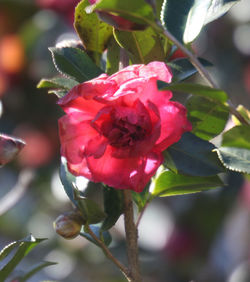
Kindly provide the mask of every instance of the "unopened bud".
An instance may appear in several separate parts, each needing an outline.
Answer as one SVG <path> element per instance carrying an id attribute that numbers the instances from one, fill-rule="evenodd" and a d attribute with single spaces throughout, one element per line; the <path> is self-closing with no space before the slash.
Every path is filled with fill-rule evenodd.
<path id="1" fill-rule="evenodd" d="M 25 145 L 25 143 L 23 140 L 13 137 L 4 134 L 0 134 L 0 166 L 2 166 L 14 159 L 16 156 L 22 149 Z"/>
<path id="2" fill-rule="evenodd" d="M 85 223 L 82 218 L 80 214 L 76 212 L 72 211 L 71 212 L 67 212 L 61 215 L 54 221 L 53 225 L 55 230 L 58 234 L 66 239 L 72 239 L 79 235 L 80 232 L 83 224 Z"/>

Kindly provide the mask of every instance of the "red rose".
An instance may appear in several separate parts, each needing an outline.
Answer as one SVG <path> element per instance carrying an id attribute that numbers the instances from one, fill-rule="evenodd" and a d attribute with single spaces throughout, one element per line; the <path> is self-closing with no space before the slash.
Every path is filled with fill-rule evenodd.
<path id="1" fill-rule="evenodd" d="M 110 76 L 103 74 L 92 80 L 77 85 L 64 97 L 60 99 L 58 103 L 67 114 L 59 119 L 59 132 L 61 143 L 61 153 L 67 160 L 69 170 L 75 175 L 82 175 L 95 182 L 102 182 L 117 189 L 130 189 L 140 193 L 163 161 L 162 151 L 179 140 L 183 132 L 191 130 L 191 123 L 187 120 L 185 107 L 176 102 L 169 101 L 172 96 L 171 91 L 158 91 L 156 81 L 160 80 L 170 83 L 172 75 L 168 67 L 163 62 L 152 62 L 147 65 L 132 65 Z"/>

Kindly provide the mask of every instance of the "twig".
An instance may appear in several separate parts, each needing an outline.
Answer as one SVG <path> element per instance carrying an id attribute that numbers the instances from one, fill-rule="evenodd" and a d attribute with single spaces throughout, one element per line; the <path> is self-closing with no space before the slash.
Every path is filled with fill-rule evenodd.
<path id="1" fill-rule="evenodd" d="M 26 170 L 21 171 L 18 177 L 17 183 L 15 185 L 10 192 L 9 192 L 1 199 L 0 204 L 0 215 L 2 215 L 12 208 L 21 198 L 24 194 L 32 180 L 34 179 L 35 175 L 35 174 L 34 170 L 28 169 L 24 169 Z"/>
<path id="2" fill-rule="evenodd" d="M 140 273 L 139 263 L 138 256 L 138 247 L 137 243 L 138 239 L 138 233 L 134 220 L 133 204 L 131 192 L 130 190 L 125 190 L 123 191 L 124 199 L 124 219 L 126 238 L 127 247 L 128 263 L 129 267 L 130 275 L 132 278 L 132 282 L 140 282 L 142 281 Z"/>
<path id="3" fill-rule="evenodd" d="M 87 231 L 91 236 L 99 245 L 100 247 L 103 251 L 107 258 L 111 260 L 121 271 L 129 282 L 131 282 L 134 280 L 131 280 L 130 276 L 129 271 L 123 264 L 116 259 L 107 247 L 95 234 L 91 229 L 88 224 L 84 226 L 87 228 Z"/>
<path id="4" fill-rule="evenodd" d="M 177 39 L 167 30 L 163 28 L 160 22 L 157 23 L 158 28 L 160 28 L 164 35 L 174 43 L 182 52 L 186 54 L 190 61 L 200 74 L 208 83 L 211 87 L 215 88 L 219 88 L 214 82 L 210 76 L 208 72 L 199 61 L 195 55 L 191 52 Z M 237 117 L 237 118 L 242 124 L 246 124 L 249 125 L 249 122 L 235 109 L 230 100 L 228 100 L 227 105 L 231 114 Z"/>

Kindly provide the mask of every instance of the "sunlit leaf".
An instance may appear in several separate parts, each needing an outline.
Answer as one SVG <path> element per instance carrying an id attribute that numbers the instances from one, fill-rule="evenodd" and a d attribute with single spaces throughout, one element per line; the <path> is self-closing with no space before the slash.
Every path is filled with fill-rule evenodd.
<path id="1" fill-rule="evenodd" d="M 159 36 L 150 26 L 148 28 L 142 31 L 131 31 L 133 32 L 126 31 L 114 30 L 114 35 L 117 41 L 121 46 L 127 50 L 131 60 L 133 64 L 141 63 L 146 64 L 152 61 L 164 61 L 165 57 L 164 50 Z"/>
<path id="2" fill-rule="evenodd" d="M 153 187 L 151 192 L 153 196 L 160 196 L 160 197 L 176 195 L 180 195 L 199 192 L 210 189 L 221 187 L 224 185 L 218 176 L 202 177 L 187 176 L 179 174 L 176 174 L 170 171 L 164 171 L 154 180 Z"/>
<path id="3" fill-rule="evenodd" d="M 119 69 L 120 50 L 120 47 L 114 38 L 115 37 L 112 37 L 109 42 L 107 50 L 107 56 L 106 69 L 106 73 L 110 75 L 118 71 Z"/>
<path id="4" fill-rule="evenodd" d="M 104 22 L 100 21 L 96 13 L 87 14 L 85 10 L 86 7 L 90 5 L 88 0 L 84 0 L 79 3 L 75 9 L 75 15 L 74 26 L 84 46 L 87 51 L 91 51 L 101 53 L 106 49 L 108 41 L 112 35 L 112 27 Z"/>
<path id="5" fill-rule="evenodd" d="M 137 23 L 143 25 L 155 25 L 154 21 L 155 17 L 153 12 L 152 7 L 143 0 L 135 0 L 137 1 L 131 0 L 124 1 L 116 0 L 101 0 L 95 5 L 93 5 L 92 10 L 96 11 L 109 12 L 113 14 L 113 15 L 117 15 L 122 17 L 135 23 Z"/>
<path id="6" fill-rule="evenodd" d="M 78 84 L 78 82 L 72 79 L 63 77 L 53 77 L 55 78 L 47 79 L 48 78 L 44 79 L 40 80 L 40 81 L 37 86 L 37 88 L 47 88 L 62 89 L 69 90 L 71 89 Z"/>
<path id="7" fill-rule="evenodd" d="M 249 149 L 250 151 L 250 126 L 245 125 L 242 125 L 234 127 L 233 128 L 225 132 L 222 136 L 222 146 L 225 147 L 233 147 Z"/>
<path id="8" fill-rule="evenodd" d="M 1 268 L 0 273 L 0 281 L 5 281 L 5 280 L 20 262 L 33 248 L 41 242 L 45 240 L 46 239 L 36 239 L 31 235 L 21 240 L 19 240 L 11 244 L 10 244 L 2 250 L 0 254 L 1 258 L 2 259 L 10 254 L 10 250 L 11 252 L 13 250 L 13 246 L 17 247 L 17 249 L 15 253 L 7 263 Z"/>
<path id="9" fill-rule="evenodd" d="M 229 114 L 228 109 L 212 101 L 202 97 L 195 96 L 191 96 L 187 101 L 186 105 L 188 112 L 188 118 L 192 125 L 192 132 L 199 137 L 206 140 L 209 140 L 218 135 L 223 131 L 227 122 Z"/>
<path id="10" fill-rule="evenodd" d="M 221 161 L 225 167 L 229 169 L 234 171 L 246 173 L 250 174 L 250 150 L 241 148 L 229 147 L 221 147 L 217 149 L 216 150 L 216 151 Z"/>
<path id="11" fill-rule="evenodd" d="M 193 41 L 199 34 L 203 26 L 208 23 L 216 19 L 221 16 L 229 10 L 238 1 L 222 0 L 177 0 L 164 0 L 163 7 L 162 5 L 161 19 L 163 26 L 173 34 L 180 42 L 189 43 Z"/>
<path id="12" fill-rule="evenodd" d="M 221 104 L 224 105 L 224 104 L 227 100 L 227 95 L 223 90 L 212 88 L 208 86 L 198 84 L 186 83 L 175 83 L 169 84 L 162 81 L 158 81 L 158 89 L 161 90 L 170 90 L 179 92 L 188 94 L 187 93 L 196 95 L 201 96 Z"/>

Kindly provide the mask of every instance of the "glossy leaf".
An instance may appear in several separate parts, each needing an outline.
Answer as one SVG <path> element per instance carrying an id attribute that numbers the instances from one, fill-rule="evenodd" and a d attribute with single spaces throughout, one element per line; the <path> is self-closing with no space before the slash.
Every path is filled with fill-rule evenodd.
<path id="1" fill-rule="evenodd" d="M 100 222 L 107 217 L 106 216 L 106 215 L 98 205 L 93 201 L 81 195 L 80 191 L 75 188 L 74 191 L 74 198 L 77 203 L 77 206 L 84 220 L 85 221 L 89 224 L 95 224 Z"/>
<path id="2" fill-rule="evenodd" d="M 87 14 L 85 10 L 86 7 L 90 5 L 88 0 L 84 0 L 79 3 L 75 9 L 75 15 L 74 26 L 84 46 L 87 51 L 91 51 L 101 53 L 106 49 L 108 41 L 112 35 L 112 27 L 104 22 L 100 21 L 96 13 Z"/>
<path id="3" fill-rule="evenodd" d="M 225 132 L 222 136 L 222 146 L 225 147 L 233 147 L 249 149 L 250 151 L 250 126 L 245 125 L 242 125 L 234 127 L 233 128 Z"/>
<path id="4" fill-rule="evenodd" d="M 196 96 L 191 96 L 188 100 L 186 104 L 187 109 L 188 113 L 188 118 L 192 125 L 192 132 L 197 136 L 205 140 L 209 140 L 218 135 L 222 132 L 227 122 L 229 114 L 228 110 L 223 106 L 219 105 L 216 103 L 205 98 Z"/>
<path id="5" fill-rule="evenodd" d="M 246 121 L 248 121 L 249 125 L 250 123 L 250 111 L 242 105 L 238 105 L 237 109 L 236 110 L 243 116 Z M 233 115 L 232 117 L 233 121 L 236 125 L 240 125 L 242 123 Z"/>
<path id="6" fill-rule="evenodd" d="M 250 150 L 241 148 L 229 147 L 221 147 L 217 149 L 216 150 L 216 151 L 221 161 L 225 167 L 229 169 L 234 171 L 246 173 L 250 174 Z"/>
<path id="7" fill-rule="evenodd" d="M 94 239 L 93 238 L 88 232 L 88 228 L 90 228 L 92 231 L 97 237 L 100 240 L 107 246 L 109 246 L 112 241 L 112 238 L 109 232 L 107 231 L 102 231 L 102 229 L 97 225 L 91 225 L 83 227 L 82 231 L 81 231 L 80 235 L 98 246 L 99 246 L 99 243 Z"/>
<path id="8" fill-rule="evenodd" d="M 171 170 L 176 171 L 183 174 L 197 176 L 208 176 L 215 175 L 219 173 L 225 171 L 219 160 L 215 152 L 212 151 L 216 148 L 213 144 L 198 137 L 191 133 L 187 132 L 182 137 L 179 141 L 168 148 L 164 153 L 165 160 L 164 165 Z"/>
<path id="9" fill-rule="evenodd" d="M 181 59 L 176 59 L 168 63 L 168 64 L 171 68 L 173 75 L 172 83 L 173 81 L 173 83 L 182 81 L 190 77 L 196 73 L 197 73 L 197 69 L 190 63 L 189 59 L 183 58 L 179 58 Z M 207 59 L 199 58 L 200 63 L 205 67 L 212 66 L 213 64 L 206 60 Z"/>
<path id="10" fill-rule="evenodd" d="M 130 58 L 133 64 L 137 64 L 141 63 L 146 64 L 152 61 L 164 61 L 165 57 L 164 50 L 159 35 L 150 27 L 149 27 L 143 31 L 131 31 L 133 32 L 116 30 L 115 29 L 114 34 L 115 38 L 120 45 L 122 47 L 127 50 Z"/>
<path id="11" fill-rule="evenodd" d="M 180 41 L 185 43 L 189 43 L 193 41 L 198 35 L 205 24 L 216 19 L 225 13 L 238 1 L 219 0 L 213 1 L 215 0 L 165 0 L 163 4 L 161 15 L 161 20 L 164 27 L 168 30 Z"/>
<path id="12" fill-rule="evenodd" d="M 108 12 L 114 15 L 120 16 L 135 23 L 143 25 L 155 25 L 154 20 L 155 19 L 152 7 L 143 0 L 129 0 L 125 1 L 115 0 L 102 0 L 97 3 L 98 4 L 93 5 L 89 11 L 90 12 L 94 10 L 95 11 Z"/>
<path id="13" fill-rule="evenodd" d="M 118 71 L 119 69 L 120 50 L 120 47 L 114 38 L 115 37 L 112 37 L 109 42 L 107 50 L 107 55 L 106 68 L 106 72 L 109 76 L 110 75 Z"/>
<path id="14" fill-rule="evenodd" d="M 21 240 L 19 240 L 10 244 L 1 251 L 0 256 L 2 259 L 7 256 L 13 249 L 14 244 L 16 248 L 17 246 L 17 249 L 15 253 L 7 263 L 1 268 L 0 273 L 0 281 L 4 281 L 26 255 L 37 245 L 41 242 L 45 240 L 46 239 L 36 239 L 31 235 Z"/>
<path id="15" fill-rule="evenodd" d="M 208 86 L 198 84 L 186 83 L 175 83 L 169 84 L 162 81 L 158 81 L 158 89 L 161 90 L 168 90 L 175 91 L 183 93 L 187 93 L 196 95 L 201 96 L 221 104 L 223 105 L 227 100 L 227 94 L 223 91 L 219 89 L 212 88 Z"/>
<path id="16" fill-rule="evenodd" d="M 156 197 L 157 196 L 163 197 L 165 196 L 180 195 L 199 192 L 210 189 L 218 188 L 223 186 L 223 183 L 218 176 L 202 177 L 187 176 L 179 174 L 176 174 L 170 171 L 163 171 L 154 181 L 154 186 L 152 190 L 152 196 Z"/>
<path id="17" fill-rule="evenodd" d="M 150 197 L 149 188 L 149 183 L 144 189 L 143 191 L 139 193 L 132 191 L 132 194 L 133 200 L 136 204 L 138 208 L 139 213 L 147 203 L 148 202 Z"/>
<path id="18" fill-rule="evenodd" d="M 103 191 L 104 195 L 104 210 L 107 216 L 101 226 L 102 230 L 107 230 L 111 228 L 116 222 L 119 218 L 120 216 L 123 212 L 123 202 L 122 191 L 109 187 L 105 187 Z"/>
<path id="19" fill-rule="evenodd" d="M 61 162 L 59 174 L 61 182 L 67 195 L 73 204 L 77 207 L 77 202 L 74 197 L 74 184 L 72 184 L 76 182 L 76 177 L 73 175 L 68 171 L 66 158 L 62 157 L 61 160 Z"/>
<path id="20" fill-rule="evenodd" d="M 47 79 L 43 79 L 38 83 L 37 88 L 48 88 L 61 89 L 70 90 L 71 89 L 79 83 L 73 79 L 62 77 L 54 77 L 56 78 Z"/>
<path id="21" fill-rule="evenodd" d="M 103 71 L 95 65 L 93 61 L 89 57 L 86 53 L 78 48 L 67 47 L 57 48 L 49 48 L 50 52 L 51 51 L 54 64 L 58 71 L 62 74 L 70 77 L 79 82 L 83 82 L 94 78 L 100 75 Z"/>

